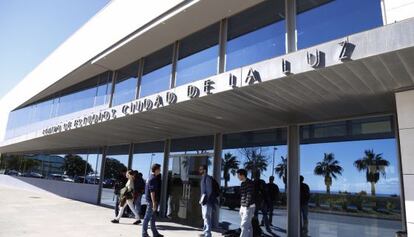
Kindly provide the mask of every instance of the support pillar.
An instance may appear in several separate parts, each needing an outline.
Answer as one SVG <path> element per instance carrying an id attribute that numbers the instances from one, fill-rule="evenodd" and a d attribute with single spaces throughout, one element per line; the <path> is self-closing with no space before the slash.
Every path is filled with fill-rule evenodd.
<path id="1" fill-rule="evenodd" d="M 222 134 L 215 134 L 214 139 L 214 147 L 213 168 L 213 177 L 220 185 L 221 181 L 221 170 L 222 150 Z M 218 206 L 213 212 L 213 228 L 217 228 L 219 224 L 219 216 L 220 212 Z"/>
<path id="2" fill-rule="evenodd" d="M 288 156 L 287 189 L 287 197 L 288 219 L 287 236 L 300 236 L 301 234 L 300 225 L 301 227 L 300 214 L 300 164 L 299 145 L 300 147 L 299 126 L 297 125 L 289 125 L 288 128 Z"/>
<path id="3" fill-rule="evenodd" d="M 166 217 L 167 208 L 168 196 L 167 197 L 168 184 L 169 176 L 168 178 L 169 161 L 170 151 L 171 141 L 172 140 L 168 139 L 164 141 L 164 157 L 162 167 L 162 187 L 160 205 L 160 213 L 161 217 Z"/>

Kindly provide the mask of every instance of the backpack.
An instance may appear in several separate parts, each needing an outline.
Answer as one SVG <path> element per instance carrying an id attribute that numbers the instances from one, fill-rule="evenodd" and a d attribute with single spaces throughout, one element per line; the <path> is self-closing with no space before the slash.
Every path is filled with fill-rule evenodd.
<path id="1" fill-rule="evenodd" d="M 220 185 L 218 183 L 214 178 L 210 178 L 212 179 L 212 196 L 215 198 L 219 197 L 221 193 Z"/>

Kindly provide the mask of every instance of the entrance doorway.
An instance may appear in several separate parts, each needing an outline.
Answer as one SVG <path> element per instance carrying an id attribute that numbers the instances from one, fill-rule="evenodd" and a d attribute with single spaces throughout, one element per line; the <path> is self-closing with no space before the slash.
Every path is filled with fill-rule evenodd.
<path id="1" fill-rule="evenodd" d="M 211 175 L 213 170 L 213 160 L 214 154 L 206 152 L 198 152 L 196 153 L 187 153 L 171 154 L 169 160 L 168 184 L 167 193 L 167 216 L 174 222 L 175 222 L 196 227 L 200 227 L 203 225 L 203 221 L 201 217 L 201 208 L 199 203 L 200 195 L 200 183 L 201 177 L 198 172 L 200 165 L 207 165 L 209 174 Z"/>

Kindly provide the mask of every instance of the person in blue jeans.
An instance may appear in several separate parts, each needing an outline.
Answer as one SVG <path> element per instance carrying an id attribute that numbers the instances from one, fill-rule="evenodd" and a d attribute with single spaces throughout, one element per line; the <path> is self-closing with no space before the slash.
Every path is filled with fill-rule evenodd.
<path id="1" fill-rule="evenodd" d="M 217 200 L 217 196 L 214 192 L 213 187 L 213 183 L 214 181 L 212 177 L 207 174 L 207 165 L 203 165 L 199 167 L 199 174 L 201 175 L 200 188 L 201 192 L 200 203 L 202 210 L 202 217 L 204 222 L 203 231 L 203 236 L 206 237 L 211 237 L 212 217 L 212 213 L 216 204 Z"/>
<path id="2" fill-rule="evenodd" d="M 156 227 L 156 213 L 158 209 L 160 195 L 161 189 L 161 181 L 160 177 L 161 169 L 161 164 L 153 164 L 151 168 L 152 173 L 148 179 L 145 186 L 145 196 L 147 203 L 147 207 L 143 223 L 142 233 L 142 237 L 149 237 L 147 230 L 150 221 L 151 226 L 151 230 L 153 234 L 153 237 L 164 237 L 158 231 Z"/>

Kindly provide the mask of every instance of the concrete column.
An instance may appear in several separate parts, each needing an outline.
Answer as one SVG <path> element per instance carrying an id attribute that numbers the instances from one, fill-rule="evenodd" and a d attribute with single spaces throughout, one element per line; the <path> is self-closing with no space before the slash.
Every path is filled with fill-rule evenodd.
<path id="1" fill-rule="evenodd" d="M 168 196 L 167 198 L 168 181 L 169 157 L 170 152 L 171 140 L 167 139 L 164 144 L 164 158 L 162 166 L 162 187 L 160 205 L 160 213 L 161 217 L 166 217 L 167 205 Z"/>
<path id="2" fill-rule="evenodd" d="M 128 166 L 127 164 L 128 169 L 132 169 L 133 155 L 134 145 L 132 142 L 129 146 L 128 155 Z"/>
<path id="3" fill-rule="evenodd" d="M 402 178 L 401 182 L 403 186 L 402 194 L 405 198 L 405 222 L 408 234 L 408 236 L 414 236 L 414 90 L 408 90 L 410 91 L 396 92 L 396 102 L 398 122 L 398 134 L 400 150 L 402 173 Z"/>
<path id="4" fill-rule="evenodd" d="M 109 107 L 112 107 L 113 103 L 113 99 L 115 91 L 115 87 L 116 81 L 117 72 L 115 71 L 112 72 L 112 77 L 111 92 L 109 102 Z"/>
<path id="5" fill-rule="evenodd" d="M 301 233 L 300 228 L 300 178 L 300 164 L 299 145 L 300 147 L 299 126 L 297 125 L 290 125 L 288 128 L 288 157 L 287 192 L 287 197 L 288 219 L 287 236 L 300 236 Z"/>
<path id="6" fill-rule="evenodd" d="M 220 185 L 221 177 L 221 170 L 222 150 L 222 134 L 215 134 L 214 141 L 214 148 L 213 167 L 213 177 Z M 213 227 L 218 227 L 219 221 L 219 217 L 220 211 L 219 213 L 219 208 L 215 208 L 217 209 L 213 212 Z"/>
<path id="7" fill-rule="evenodd" d="M 104 175 L 105 168 L 106 158 L 107 147 L 105 145 L 102 149 L 102 157 L 100 173 L 99 187 L 98 191 L 97 204 L 100 205 L 101 203 L 101 197 L 103 185 Z"/>

